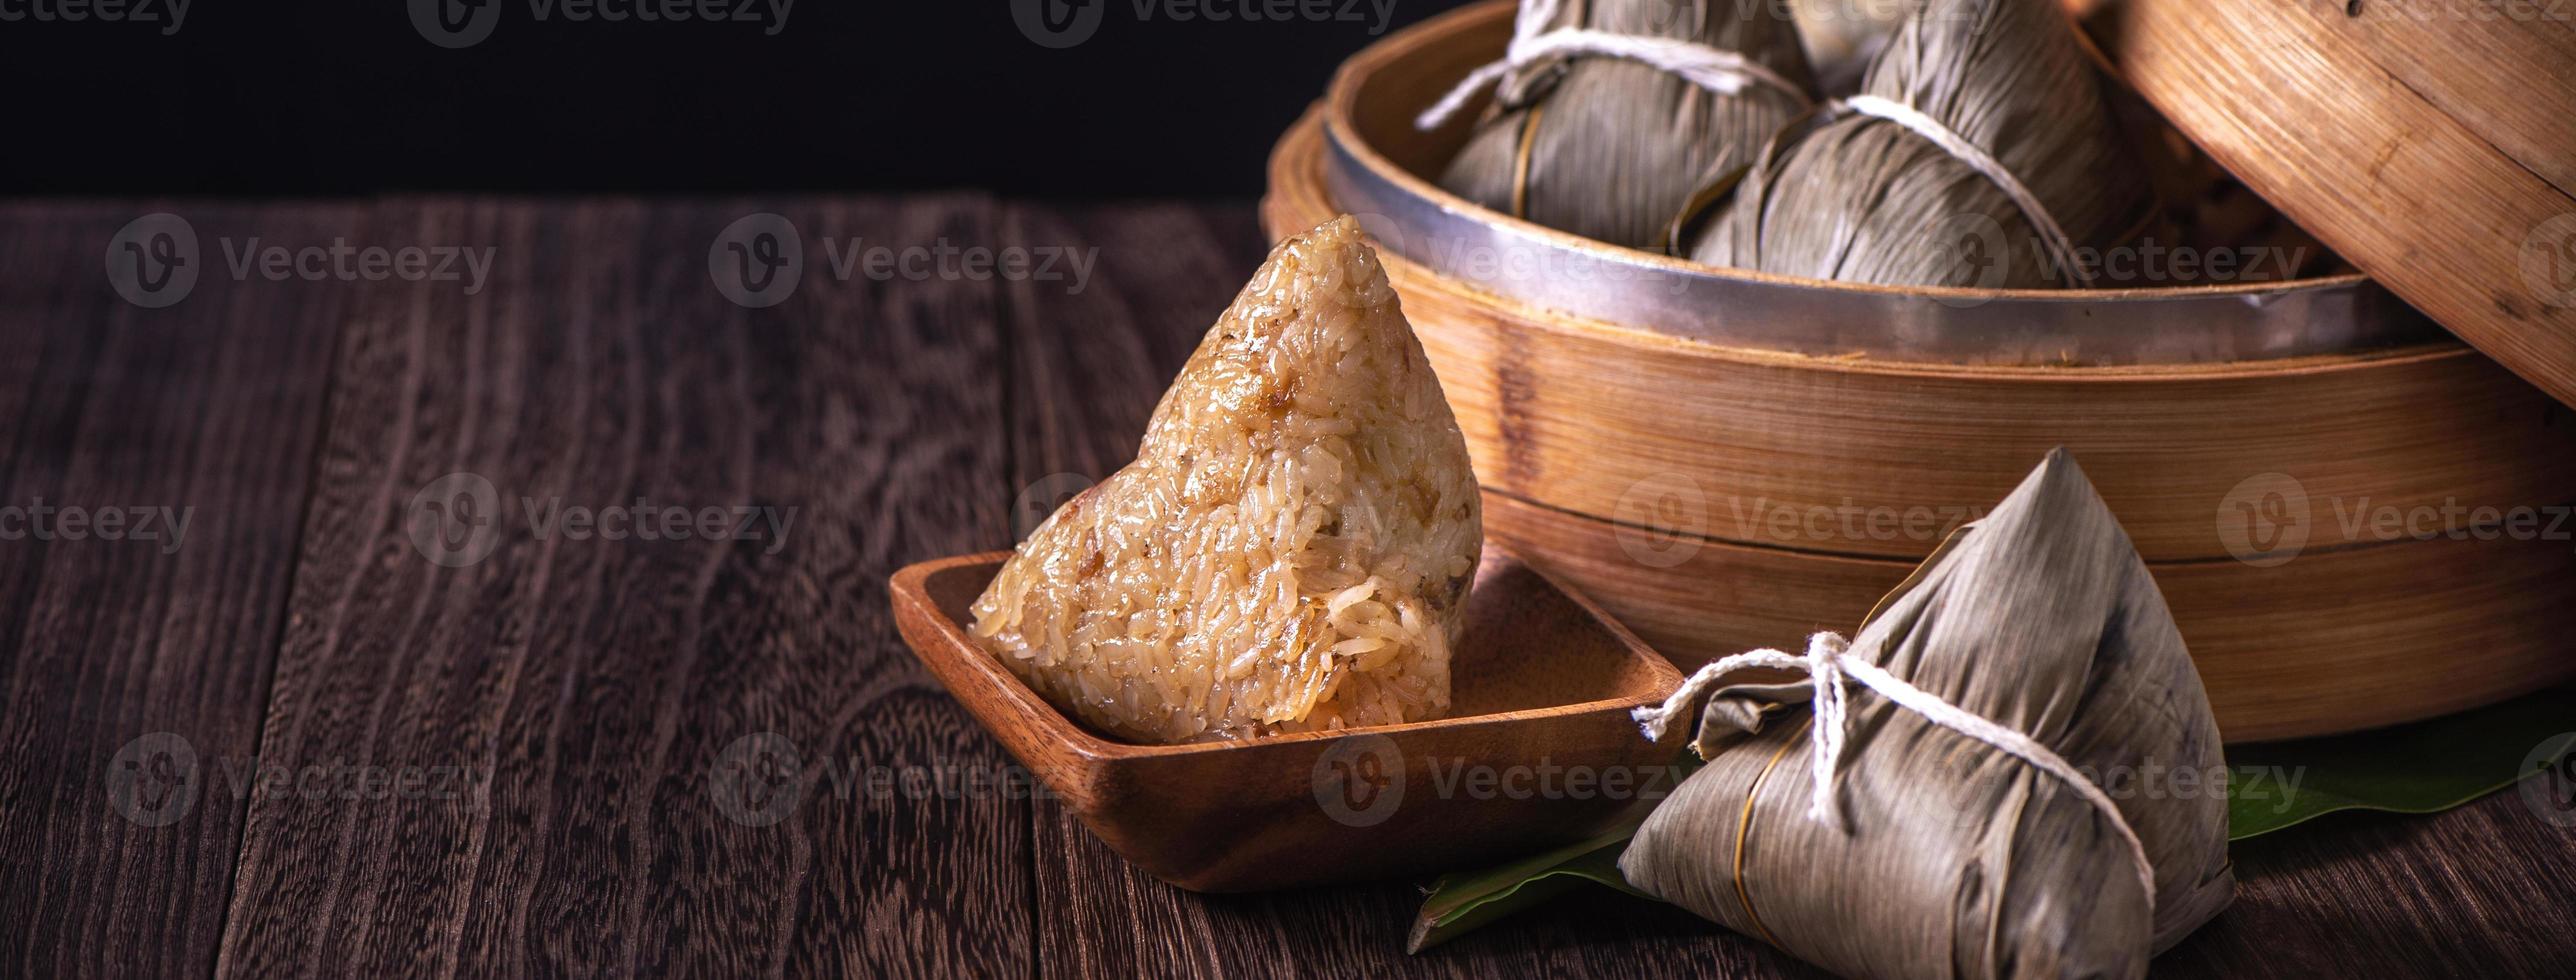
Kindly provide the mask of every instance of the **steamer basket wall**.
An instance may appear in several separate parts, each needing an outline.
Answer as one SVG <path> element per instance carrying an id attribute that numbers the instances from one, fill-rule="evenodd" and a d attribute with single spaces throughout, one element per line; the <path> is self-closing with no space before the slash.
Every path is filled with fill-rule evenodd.
<path id="1" fill-rule="evenodd" d="M 1277 144 L 1262 216 L 1274 238 L 1360 211 L 1464 428 L 1486 498 L 1488 534 L 1594 598 L 1684 668 L 1757 646 L 1795 647 L 1809 630 L 1848 630 L 1958 521 L 1999 499 L 2054 445 L 2074 451 L 2155 571 L 2231 742 L 2300 737 L 2390 724 L 2489 703 L 2576 675 L 2576 662 L 2552 645 L 2576 627 L 2576 543 L 2495 527 L 2481 508 L 2545 513 L 2576 501 L 2576 417 L 2356 274 L 2280 283 L 2062 293 L 1887 289 L 1721 270 L 1585 241 L 1463 203 L 1423 179 L 1461 140 L 1466 122 L 1417 134 L 1410 118 L 1466 71 L 1500 54 L 1513 6 L 1501 1 L 1441 16 L 1383 41 L 1347 62 L 1328 95 Z"/>

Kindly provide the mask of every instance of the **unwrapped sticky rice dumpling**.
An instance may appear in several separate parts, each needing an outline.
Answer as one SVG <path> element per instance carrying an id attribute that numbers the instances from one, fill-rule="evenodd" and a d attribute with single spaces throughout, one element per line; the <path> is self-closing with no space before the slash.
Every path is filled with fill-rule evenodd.
<path id="1" fill-rule="evenodd" d="M 1439 717 L 1450 706 L 1450 658 L 1481 544 L 1480 507 L 1463 437 L 1382 269 L 1354 221 L 1345 216 L 1280 244 L 1201 342 L 1155 410 L 1135 462 L 1067 503 L 1023 542 L 972 609 L 977 640 L 1031 687 L 1096 730 L 1138 742 L 1171 743 L 1394 723 Z"/>

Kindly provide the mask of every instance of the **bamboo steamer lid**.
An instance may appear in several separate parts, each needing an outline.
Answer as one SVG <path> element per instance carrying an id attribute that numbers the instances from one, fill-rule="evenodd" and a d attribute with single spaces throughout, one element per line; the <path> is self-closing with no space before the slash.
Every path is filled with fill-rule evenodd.
<path id="1" fill-rule="evenodd" d="M 2576 404 L 2576 2 L 2546 0 L 2113 0 L 2100 22 L 2110 27 L 2106 46 L 2126 79 L 2189 137 L 2287 215 L 2414 306 L 2563 403 Z"/>

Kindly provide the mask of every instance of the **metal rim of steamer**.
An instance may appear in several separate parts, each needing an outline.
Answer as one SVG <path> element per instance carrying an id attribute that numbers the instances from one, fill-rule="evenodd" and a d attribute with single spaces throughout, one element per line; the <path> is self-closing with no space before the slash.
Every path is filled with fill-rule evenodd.
<path id="1" fill-rule="evenodd" d="M 1722 268 L 1591 241 L 1476 207 L 1405 173 L 1354 139 L 1336 119 L 1325 126 L 1325 186 L 1338 210 L 1354 214 L 1381 246 L 1436 274 L 1512 301 L 1585 319 L 1715 345 L 1809 355 L 1972 366 L 2142 366 L 2235 363 L 2352 353 L 2446 340 L 2448 333 L 2364 275 L 2348 274 L 2288 282 L 2095 290 L 2047 290 L 1872 286 Z"/>

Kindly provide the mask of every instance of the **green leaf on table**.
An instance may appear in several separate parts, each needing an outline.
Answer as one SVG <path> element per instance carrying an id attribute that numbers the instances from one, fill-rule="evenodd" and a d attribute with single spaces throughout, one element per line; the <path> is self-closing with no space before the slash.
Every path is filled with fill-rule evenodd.
<path id="1" fill-rule="evenodd" d="M 2532 772 L 2518 771 L 2526 757 L 2545 741 L 2576 729 L 2576 692 L 2556 688 L 2484 708 L 2430 720 L 2347 735 L 2230 747 L 2230 840 L 2241 840 L 2280 830 L 2328 813 L 2358 809 L 2423 815 L 2452 808 L 2511 785 Z"/>
<path id="2" fill-rule="evenodd" d="M 1493 868 L 1444 875 L 1434 885 L 1409 935 L 1408 952 L 1418 953 L 1517 912 L 1534 907 L 1587 882 L 1650 898 L 1627 885 L 1616 863 L 1639 825 L 1635 822 L 1592 839 Z"/>
<path id="3" fill-rule="evenodd" d="M 1445 875 L 1435 882 L 1409 934 L 1408 953 L 1418 953 L 1520 911 L 1539 905 L 1587 882 L 1646 898 L 1652 898 L 1629 886 L 1616 865 L 1627 844 L 1644 821 L 1648 809 L 1641 806 L 1615 827 L 1593 838 L 1494 867 Z M 1674 781 L 1685 778 L 1703 763 L 1692 753 L 1684 750 L 1674 762 Z"/>
<path id="4" fill-rule="evenodd" d="M 2229 746 L 2231 842 L 2284 829 L 2334 811 L 2361 809 L 2420 814 L 2450 809 L 2506 787 L 2537 771 L 2520 769 L 2526 757 L 2560 758 L 2576 745 L 2576 691 L 2553 689 L 2483 708 L 2431 720 L 2354 734 L 2283 742 Z M 1410 934 L 1408 951 L 1417 953 L 1590 883 L 1649 898 L 1626 883 L 1617 860 L 1642 822 L 1642 816 L 1598 837 L 1487 869 L 1448 874 L 1435 882 Z"/>

